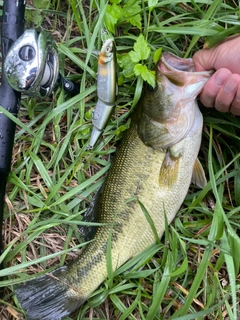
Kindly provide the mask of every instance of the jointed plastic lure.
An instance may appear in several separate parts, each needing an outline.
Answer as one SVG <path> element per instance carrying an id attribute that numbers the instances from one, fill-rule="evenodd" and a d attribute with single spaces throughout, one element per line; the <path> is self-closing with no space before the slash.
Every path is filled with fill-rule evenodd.
<path id="1" fill-rule="evenodd" d="M 97 88 L 97 93 L 98 99 L 97 104 L 94 111 L 92 120 L 93 128 L 89 145 L 90 148 L 93 148 L 95 144 L 105 128 L 112 114 L 114 109 L 117 92 L 116 59 L 116 50 L 113 39 L 109 39 L 104 42 L 99 55 L 98 62 Z"/>

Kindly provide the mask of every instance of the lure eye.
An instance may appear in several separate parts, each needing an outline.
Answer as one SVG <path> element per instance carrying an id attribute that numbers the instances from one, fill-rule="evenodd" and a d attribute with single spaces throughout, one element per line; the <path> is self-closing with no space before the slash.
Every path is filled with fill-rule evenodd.
<path id="1" fill-rule="evenodd" d="M 106 49 L 107 53 L 109 53 L 113 50 L 112 49 L 109 45 Z"/>

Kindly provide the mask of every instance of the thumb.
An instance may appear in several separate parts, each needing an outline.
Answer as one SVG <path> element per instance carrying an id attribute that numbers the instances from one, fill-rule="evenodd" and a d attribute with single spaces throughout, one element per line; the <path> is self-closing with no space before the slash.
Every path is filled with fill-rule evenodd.
<path id="1" fill-rule="evenodd" d="M 240 60 L 239 56 L 240 46 L 240 37 L 239 36 L 235 37 L 230 37 L 214 47 L 210 49 L 203 49 L 195 53 L 193 57 L 193 61 L 195 65 L 196 71 L 204 71 L 213 69 L 217 70 L 221 68 L 225 68 L 229 70 L 234 73 L 240 74 Z"/>
<path id="2" fill-rule="evenodd" d="M 197 72 L 210 70 L 214 69 L 215 60 L 215 56 L 214 51 L 210 49 L 211 50 L 206 49 L 202 49 L 194 54 L 193 58 L 192 58 Z"/>

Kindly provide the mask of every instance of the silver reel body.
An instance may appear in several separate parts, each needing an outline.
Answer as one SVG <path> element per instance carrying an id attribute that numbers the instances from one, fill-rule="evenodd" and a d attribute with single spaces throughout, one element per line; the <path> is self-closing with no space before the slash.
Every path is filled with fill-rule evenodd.
<path id="1" fill-rule="evenodd" d="M 49 33 L 44 31 L 37 32 L 35 29 L 28 29 L 23 34 L 23 35 L 16 40 L 10 49 L 5 59 L 4 68 L 5 75 L 9 83 L 15 90 L 27 95 L 44 98 L 50 94 L 54 88 L 59 76 L 59 60 L 56 45 L 53 39 Z"/>

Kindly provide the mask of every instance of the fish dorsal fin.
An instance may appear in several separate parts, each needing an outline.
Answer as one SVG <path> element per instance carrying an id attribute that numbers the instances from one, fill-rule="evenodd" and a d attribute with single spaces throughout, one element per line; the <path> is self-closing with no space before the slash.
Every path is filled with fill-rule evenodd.
<path id="1" fill-rule="evenodd" d="M 203 189 L 206 186 L 207 182 L 204 170 L 198 158 L 197 158 L 194 165 L 193 169 L 192 178 L 192 183 L 196 184 L 197 185 L 201 188 Z"/>
<path id="2" fill-rule="evenodd" d="M 171 147 L 167 152 L 164 160 L 161 167 L 159 177 L 159 184 L 161 188 L 167 188 L 165 187 L 171 188 L 177 180 L 179 168 L 179 161 L 181 157 L 181 153 L 180 153 L 176 155 L 175 154 L 171 152 Z"/>

